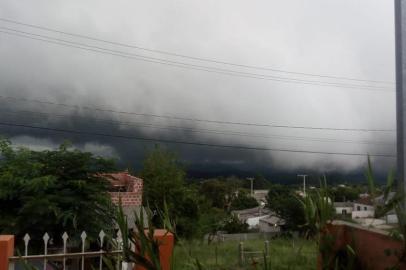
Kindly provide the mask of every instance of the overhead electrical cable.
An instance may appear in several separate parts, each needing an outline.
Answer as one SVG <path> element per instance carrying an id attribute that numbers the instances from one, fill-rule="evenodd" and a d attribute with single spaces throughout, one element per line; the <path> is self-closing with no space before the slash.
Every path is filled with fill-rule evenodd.
<path id="1" fill-rule="evenodd" d="M 296 150 L 292 149 L 272 148 L 255 147 L 238 145 L 210 144 L 212 143 L 195 142 L 178 140 L 174 140 L 164 139 L 122 135 L 102 133 L 84 131 L 80 130 L 54 128 L 21 124 L 10 123 L 4 122 L 0 122 L 0 126 L 5 126 L 12 127 L 33 129 L 56 132 L 76 134 L 96 136 L 105 137 L 125 139 L 132 140 L 136 140 L 150 142 L 158 142 L 172 144 L 177 144 L 209 147 L 222 148 L 234 149 L 247 150 L 266 151 L 281 152 L 296 153 L 313 154 L 330 155 L 353 156 L 368 156 L 375 157 L 394 158 L 397 156 L 392 154 L 374 153 L 375 154 L 362 153 L 332 152 L 324 151 L 318 151 Z"/>
<path id="2" fill-rule="evenodd" d="M 122 111 L 110 109 L 106 109 L 98 107 L 87 106 L 83 106 L 68 104 L 36 99 L 31 99 L 19 97 L 15 97 L 0 95 L 0 99 L 16 102 L 20 101 L 23 102 L 43 104 L 64 107 L 79 110 L 85 110 L 121 114 L 164 119 L 177 120 L 199 122 L 203 122 L 207 123 L 228 125 L 247 126 L 274 128 L 302 129 L 315 130 L 343 131 L 366 132 L 395 132 L 395 129 L 378 129 L 356 128 L 339 128 L 329 127 L 307 126 L 288 125 L 260 123 L 242 122 L 215 120 L 197 118 L 185 117 L 170 115 L 156 114 Z"/>
<path id="3" fill-rule="evenodd" d="M 35 40 L 54 44 L 69 47 L 106 54 L 152 63 L 176 67 L 186 69 L 196 70 L 232 76 L 239 77 L 263 80 L 307 85 L 324 86 L 340 88 L 345 88 L 370 91 L 379 91 L 391 93 L 394 93 L 393 89 L 380 86 L 364 85 L 357 85 L 345 83 L 321 81 L 308 80 L 268 75 L 237 71 L 228 69 L 199 65 L 176 61 L 141 55 L 124 52 L 77 42 L 37 34 L 4 27 L 0 27 L 1 33 Z"/>
<path id="4" fill-rule="evenodd" d="M 300 72 L 279 69 L 266 67 L 263 67 L 251 65 L 234 63 L 230 62 L 207 58 L 193 56 L 161 50 L 147 48 L 135 45 L 127 44 L 120 42 L 112 41 L 81 34 L 73 33 L 42 26 L 27 23 L 0 17 L 0 21 L 24 26 L 43 30 L 56 33 L 90 40 L 118 46 L 141 50 L 149 52 L 163 54 L 182 58 L 206 62 L 243 68 L 271 71 L 281 73 L 315 77 L 341 80 L 345 80 L 363 82 L 369 82 L 387 84 L 394 84 L 394 82 L 387 81 L 373 80 L 354 78 L 342 76 L 337 76 L 331 75 Z"/>
<path id="5" fill-rule="evenodd" d="M 202 133 L 219 135 L 236 136 L 254 138 L 274 139 L 285 140 L 294 140 L 318 142 L 337 143 L 364 144 L 383 145 L 394 146 L 395 142 L 379 141 L 365 141 L 344 139 L 324 138 L 311 137 L 268 134 L 246 132 L 226 130 L 218 130 L 198 128 L 191 128 L 178 126 L 158 125 L 148 123 L 127 121 L 126 122 L 96 117 L 90 117 L 74 115 L 48 113 L 28 110 L 8 111 L 2 110 L 1 113 L 22 116 L 21 114 L 26 113 L 30 117 L 45 116 L 51 118 L 67 118 L 71 119 L 75 118 L 79 118 L 87 120 L 91 123 L 92 121 L 108 124 L 113 124 L 132 127 L 157 129 L 166 130 L 187 132 L 196 133 Z"/>

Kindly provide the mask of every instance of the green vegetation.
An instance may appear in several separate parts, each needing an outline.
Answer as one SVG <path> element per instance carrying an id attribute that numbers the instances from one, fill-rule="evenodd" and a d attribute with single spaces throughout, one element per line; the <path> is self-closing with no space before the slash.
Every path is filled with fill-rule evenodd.
<path id="1" fill-rule="evenodd" d="M 148 155 L 145 160 L 143 168 L 141 172 L 141 176 L 144 180 L 144 204 L 156 212 L 164 208 L 164 202 L 167 202 L 167 206 L 169 210 L 169 216 L 175 222 L 176 229 L 180 236 L 188 238 L 195 237 L 199 232 L 200 205 L 201 197 L 193 186 L 187 186 L 185 182 L 185 172 L 182 166 L 179 162 L 176 155 L 171 152 L 156 146 Z M 157 215 L 154 221 L 154 225 L 158 227 L 163 225 Z"/>
<path id="2" fill-rule="evenodd" d="M 236 215 L 232 215 L 223 221 L 223 223 L 221 229 L 231 234 L 236 233 L 243 233 L 248 232 L 248 227 L 249 227 L 247 223 L 242 222 L 238 219 Z"/>
<path id="3" fill-rule="evenodd" d="M 244 191 L 245 190 L 240 190 L 237 196 L 236 194 L 231 203 L 231 210 L 239 210 L 253 208 L 258 206 L 259 205 L 255 198 L 251 197 L 248 192 Z"/>
<path id="4" fill-rule="evenodd" d="M 319 189 L 307 194 L 308 195 L 301 199 L 301 203 L 303 204 L 304 214 L 306 222 L 304 228 L 306 228 L 307 237 L 314 237 L 318 248 L 318 252 L 322 255 L 322 269 L 352 269 L 348 264 L 348 259 L 341 268 L 342 263 L 339 260 L 336 255 L 337 253 L 332 251 L 336 240 L 330 233 L 327 227 L 327 225 L 331 223 L 335 215 L 333 205 L 327 187 L 325 178 L 323 183 Z"/>
<path id="5" fill-rule="evenodd" d="M 97 173 L 115 170 L 114 161 L 94 156 L 90 153 L 81 152 L 77 150 L 70 149 L 67 144 L 63 144 L 57 150 L 35 151 L 24 148 L 14 149 L 8 141 L 2 140 L 0 144 L 1 157 L 0 162 L 0 234 L 12 233 L 21 238 L 25 233 L 29 232 L 33 240 L 31 246 L 35 246 L 36 240 L 41 242 L 42 236 L 46 231 L 52 236 L 60 236 L 65 230 L 70 235 L 80 235 L 81 230 L 86 230 L 90 238 L 95 237 L 101 229 L 108 231 L 113 228 L 113 219 L 114 213 L 110 198 L 107 192 L 108 184 L 104 180 L 97 177 Z M 55 241 L 60 241 L 60 237 L 55 237 Z"/>
<path id="6" fill-rule="evenodd" d="M 390 269 L 400 269 L 399 266 L 402 263 L 406 262 L 406 242 L 405 238 L 406 234 L 406 220 L 405 197 L 405 189 L 394 189 L 395 181 L 395 175 L 393 170 L 390 170 L 387 177 L 386 185 L 379 189 L 376 186 L 376 182 L 371 162 L 368 156 L 368 166 L 365 174 L 368 182 L 369 187 L 369 191 L 374 202 L 376 204 L 375 200 L 377 195 L 381 193 L 382 195 L 384 204 L 379 205 L 375 205 L 375 217 L 378 218 L 383 216 L 389 212 L 393 210 L 396 214 L 398 221 L 398 225 L 396 229 L 391 230 L 391 234 L 394 238 L 402 241 L 403 246 L 401 253 L 395 250 L 386 249 L 385 252 L 387 256 L 395 256 L 397 259 L 399 264 Z M 393 192 L 393 196 L 389 195 Z"/>
<path id="7" fill-rule="evenodd" d="M 329 188 L 329 192 L 332 198 L 334 198 L 334 201 L 339 202 L 353 201 L 358 199 L 361 192 L 361 187 L 359 186 L 336 186 L 338 187 L 333 187 Z"/>
<path id="8" fill-rule="evenodd" d="M 140 176 L 144 179 L 144 202 L 148 216 L 136 216 L 136 225 L 138 233 L 129 234 L 124 213 L 119 210 L 115 220 L 120 227 L 124 238 L 124 258 L 128 261 L 135 261 L 142 264 L 149 269 L 160 269 L 159 262 L 158 243 L 154 241 L 151 233 L 153 229 L 165 227 L 175 234 L 177 242 L 173 262 L 174 269 L 316 269 L 318 251 L 327 259 L 327 267 L 338 262 L 339 269 L 350 269 L 352 261 L 347 259 L 354 255 L 351 249 L 343 251 L 347 257 L 338 261 L 336 257 L 328 258 L 333 241 L 329 236 L 326 227 L 334 217 L 332 202 L 336 198 L 343 201 L 354 199 L 364 191 L 364 187 L 343 186 L 329 187 L 325 184 L 319 188 L 309 189 L 306 197 L 301 198 L 297 195 L 298 185 L 286 185 L 272 184 L 260 175 L 255 177 L 254 188 L 269 188 L 266 206 L 286 221 L 285 230 L 306 232 L 309 240 L 299 239 L 278 238 L 270 241 L 270 258 L 259 253 L 256 258 L 246 257 L 245 265 L 241 268 L 239 264 L 238 241 L 219 243 L 212 241 L 216 232 L 240 233 L 248 231 L 248 225 L 233 215 L 231 211 L 250 208 L 258 206 L 258 202 L 250 196 L 250 181 L 235 177 L 221 177 L 196 181 L 187 181 L 185 169 L 174 153 L 157 146 L 146 156 Z M 8 207 L 0 207 L 0 233 L 12 233 L 21 238 L 24 233 L 29 232 L 33 239 L 41 239 L 44 232 L 48 231 L 51 235 L 61 235 L 65 230 L 71 235 L 79 235 L 83 229 L 89 233 L 89 240 L 94 240 L 99 230 L 112 231 L 114 226 L 115 207 L 112 206 L 108 190 L 108 183 L 98 177 L 98 173 L 116 171 L 114 161 L 73 149 L 65 144 L 53 151 L 34 151 L 24 148 L 14 149 L 8 141 L 0 141 L 0 205 Z M 382 193 L 386 199 L 394 182 L 393 173 L 388 176 L 388 185 L 380 190 L 375 187 L 370 162 L 367 172 L 370 194 Z M 264 240 L 244 241 L 244 251 L 264 251 Z M 401 194 L 397 194 L 394 199 L 388 200 L 387 207 L 377 210 L 381 214 L 397 205 L 396 212 L 404 211 L 400 208 Z M 129 250 L 130 243 L 137 243 L 141 249 L 135 253 Z M 144 219 L 147 219 L 150 232 L 143 232 Z M 204 235 L 209 235 L 209 241 L 202 241 Z M 404 216 L 400 222 L 406 228 Z"/>
<path id="9" fill-rule="evenodd" d="M 176 246 L 174 256 L 173 269 L 178 270 L 182 270 L 197 269 L 195 265 L 195 258 L 198 259 L 204 270 L 221 270 L 248 269 L 265 269 L 263 266 L 264 257 L 260 255 L 256 258 L 252 259 L 247 255 L 245 266 L 241 267 L 238 265 L 239 257 L 238 249 L 239 241 L 228 241 L 221 243 L 214 243 L 209 245 L 203 242 L 197 241 L 185 242 L 182 246 Z M 278 238 L 274 240 L 270 240 L 270 259 L 268 263 L 268 269 L 273 270 L 295 270 L 312 270 L 316 269 L 317 257 L 317 249 L 314 241 L 299 239 L 290 239 Z M 249 241 L 244 241 L 244 250 L 257 251 L 264 251 L 264 240 L 251 240 Z"/>
<path id="10" fill-rule="evenodd" d="M 179 237 L 188 239 L 199 238 L 208 233 L 214 233 L 219 230 L 223 230 L 231 232 L 246 232 L 247 228 L 246 224 L 236 221 L 231 215 L 231 211 L 250 208 L 258 206 L 258 202 L 253 198 L 249 196 L 249 192 L 245 187 L 248 181 L 236 177 L 220 178 L 205 180 L 199 183 L 193 182 L 187 182 L 185 178 L 186 174 L 185 170 L 175 154 L 157 146 L 146 156 L 140 176 L 144 179 L 144 204 L 155 211 L 163 208 L 164 201 L 166 200 L 170 218 L 173 222 Z M 263 186 L 266 180 L 262 177 L 258 176 L 259 185 Z M 154 226 L 161 226 L 159 218 L 154 218 Z"/>
<path id="11" fill-rule="evenodd" d="M 268 193 L 267 199 L 268 207 L 286 221 L 286 228 L 292 230 L 301 230 L 301 225 L 305 224 L 305 218 L 302 205 L 299 200 L 297 195 L 295 193 L 295 189 L 289 186 L 279 185 L 272 185 Z"/>
<path id="12" fill-rule="evenodd" d="M 245 241 L 231 241 L 206 243 L 205 241 L 187 240 L 177 238 L 170 269 L 177 270 L 195 269 L 199 270 L 256 269 L 276 269 L 315 269 L 317 261 L 316 243 L 310 240 L 287 238 L 277 238 L 266 242 L 261 239 Z M 140 215 L 135 215 L 135 225 L 136 229 L 133 233 L 128 230 L 129 225 L 120 205 L 116 218 L 117 223 L 123 234 L 123 251 L 122 256 L 124 261 L 136 263 L 144 267 L 149 270 L 160 270 L 160 242 L 154 239 L 153 235 L 156 228 L 152 222 L 152 212 L 147 208 L 145 217 L 141 211 Z M 166 202 L 164 202 L 164 211 L 159 211 L 158 217 L 167 230 L 177 236 L 175 228 L 170 218 Z M 114 269 L 114 261 L 110 258 L 106 258 L 105 261 L 110 269 Z M 258 252 L 256 253 L 245 253 L 243 262 L 241 260 L 241 248 L 246 252 Z M 147 224 L 147 230 L 144 229 L 145 220 Z M 135 251 L 131 248 L 131 244 L 135 247 Z"/>
<path id="13" fill-rule="evenodd" d="M 131 262 L 150 270 L 158 270 L 162 269 L 161 265 L 159 248 L 161 243 L 154 238 L 155 227 L 152 222 L 152 213 L 150 209 L 146 207 L 146 217 L 142 210 L 140 214 L 134 213 L 135 217 L 134 223 L 135 227 L 135 230 L 130 231 L 129 226 L 120 201 L 116 218 L 116 221 L 122 234 L 122 250 L 123 248 L 122 257 L 124 262 Z M 168 231 L 174 233 L 174 229 L 170 220 L 166 202 L 164 202 L 164 212 L 159 211 L 159 215 L 161 222 Z M 114 270 L 113 264 L 110 259 L 106 258 L 106 262 L 110 270 Z M 147 230 L 145 230 L 145 224 L 147 224 Z"/>

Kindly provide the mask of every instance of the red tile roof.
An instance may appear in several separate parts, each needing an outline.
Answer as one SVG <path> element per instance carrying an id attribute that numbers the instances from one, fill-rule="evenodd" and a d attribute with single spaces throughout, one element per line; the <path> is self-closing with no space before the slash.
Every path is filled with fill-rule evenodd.
<path id="1" fill-rule="evenodd" d="M 141 181 L 142 183 L 142 179 L 133 176 L 126 171 L 122 172 L 112 173 L 102 173 L 98 175 L 102 177 L 109 181 L 112 187 L 117 188 L 121 188 L 119 187 L 125 188 L 126 191 L 134 191 L 132 190 L 133 188 L 134 182 L 138 182 Z"/>
<path id="2" fill-rule="evenodd" d="M 373 203 L 370 197 L 361 197 L 363 198 L 359 198 L 356 202 L 357 203 L 367 205 L 373 205 Z"/>

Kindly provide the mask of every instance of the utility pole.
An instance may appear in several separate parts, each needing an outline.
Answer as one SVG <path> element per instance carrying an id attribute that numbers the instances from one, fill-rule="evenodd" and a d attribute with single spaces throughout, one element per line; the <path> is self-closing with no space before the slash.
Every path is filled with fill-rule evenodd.
<path id="1" fill-rule="evenodd" d="M 246 179 L 251 181 L 251 195 L 253 198 L 254 194 L 253 189 L 253 184 L 254 178 L 251 177 Z"/>
<path id="2" fill-rule="evenodd" d="M 405 86 L 406 79 L 406 71 L 404 67 L 406 67 L 406 0 L 395 0 L 395 38 L 396 60 L 396 107 L 397 129 L 397 161 L 398 187 L 402 193 L 406 189 L 405 172 L 406 163 L 405 162 L 406 149 L 404 144 L 406 129 L 406 84 Z"/>
<path id="3" fill-rule="evenodd" d="M 306 179 L 307 175 L 301 174 L 303 175 L 297 175 L 298 177 L 302 177 L 303 179 L 303 195 L 306 196 Z"/>

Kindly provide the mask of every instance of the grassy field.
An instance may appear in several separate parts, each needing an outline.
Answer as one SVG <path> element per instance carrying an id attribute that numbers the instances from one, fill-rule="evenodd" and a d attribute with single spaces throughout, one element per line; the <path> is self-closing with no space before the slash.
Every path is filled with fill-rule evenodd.
<path id="1" fill-rule="evenodd" d="M 263 264 L 264 259 L 262 255 L 255 258 L 246 257 L 246 262 L 242 268 L 239 265 L 238 247 L 239 241 L 226 241 L 228 242 L 210 244 L 198 242 L 184 242 L 175 246 L 175 251 L 173 265 L 175 270 L 197 269 L 195 262 L 196 257 L 202 265 L 202 269 L 207 270 L 255 269 L 264 269 Z M 305 270 L 316 269 L 317 255 L 315 242 L 301 239 L 276 239 L 270 241 L 270 267 L 267 269 L 278 270 L 292 270 L 296 269 Z M 264 251 L 264 240 L 249 240 L 244 242 L 244 250 L 249 251 Z"/>

